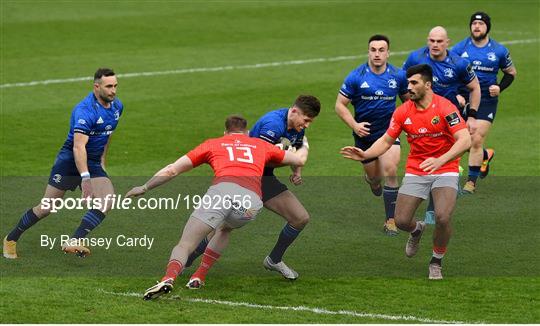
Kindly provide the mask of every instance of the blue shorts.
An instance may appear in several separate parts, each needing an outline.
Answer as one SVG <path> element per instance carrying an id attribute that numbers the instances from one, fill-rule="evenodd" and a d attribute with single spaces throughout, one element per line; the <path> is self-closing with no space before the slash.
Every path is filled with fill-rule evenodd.
<path id="1" fill-rule="evenodd" d="M 80 187 L 81 179 L 80 174 L 73 159 L 65 159 L 57 157 L 50 174 L 48 184 L 60 190 L 75 190 L 79 185 Z M 91 178 L 100 177 L 109 177 L 102 167 L 101 162 L 93 160 L 87 160 L 88 167 Z"/>
<path id="2" fill-rule="evenodd" d="M 481 101 L 479 107 L 477 115 L 477 120 L 485 120 L 491 122 L 489 123 L 493 123 L 496 114 L 498 101 Z"/>
<path id="3" fill-rule="evenodd" d="M 262 198 L 263 203 L 267 201 L 288 190 L 288 188 L 285 184 L 281 183 L 277 177 L 273 173 L 270 175 L 264 175 L 261 182 Z"/>
<path id="4" fill-rule="evenodd" d="M 378 138 L 373 140 L 367 141 L 363 138 L 358 136 L 357 134 L 353 134 L 353 135 L 355 142 L 355 147 L 362 149 L 364 151 L 371 147 L 378 139 Z M 365 164 L 378 160 L 378 157 L 377 157 L 366 160 L 360 162 L 363 164 Z M 394 143 L 394 145 L 400 145 L 400 140 L 401 139 L 397 138 Z"/>
<path id="5" fill-rule="evenodd" d="M 488 100 L 490 101 L 483 101 L 481 100 L 478 110 L 477 115 L 477 120 L 483 120 L 488 121 L 493 124 L 496 114 L 498 101 Z M 463 118 L 467 119 L 466 113 L 469 106 L 468 102 L 462 112 Z"/>

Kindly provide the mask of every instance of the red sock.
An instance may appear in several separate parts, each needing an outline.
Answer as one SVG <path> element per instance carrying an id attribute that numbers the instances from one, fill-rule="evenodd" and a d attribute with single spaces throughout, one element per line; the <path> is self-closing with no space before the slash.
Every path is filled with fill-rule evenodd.
<path id="1" fill-rule="evenodd" d="M 433 246 L 433 257 L 440 259 L 442 259 L 444 255 L 446 252 L 447 248 L 445 247 L 443 247 Z"/>
<path id="2" fill-rule="evenodd" d="M 198 268 L 191 278 L 193 278 L 197 277 L 203 281 L 204 281 L 207 274 L 209 270 L 216 261 L 220 258 L 220 254 L 207 247 L 202 258 L 200 266 Z"/>
<path id="3" fill-rule="evenodd" d="M 173 259 L 171 259 L 168 264 L 166 269 L 166 273 L 160 281 L 164 281 L 171 278 L 175 280 L 177 276 L 181 273 L 184 267 L 183 266 L 180 261 Z"/>

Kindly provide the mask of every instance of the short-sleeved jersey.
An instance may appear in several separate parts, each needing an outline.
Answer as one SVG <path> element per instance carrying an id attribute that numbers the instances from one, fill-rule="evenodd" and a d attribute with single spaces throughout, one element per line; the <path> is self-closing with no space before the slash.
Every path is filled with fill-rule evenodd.
<path id="1" fill-rule="evenodd" d="M 294 147 L 299 148 L 302 146 L 303 138 L 305 133 L 304 130 L 299 132 L 294 129 L 288 130 L 287 115 L 288 117 L 288 108 L 282 108 L 277 110 L 271 111 L 262 116 L 255 124 L 249 132 L 250 137 L 259 138 L 271 144 L 277 144 L 282 137 L 289 139 L 289 140 Z M 265 168 L 264 176 L 272 176 L 274 168 Z"/>
<path id="2" fill-rule="evenodd" d="M 478 47 L 473 43 L 472 39 L 468 37 L 455 45 L 451 50 L 452 53 L 466 59 L 471 62 L 473 68 L 479 80 L 481 91 L 481 98 L 483 101 L 490 100 L 495 100 L 498 98 L 494 98 L 489 95 L 489 86 L 497 84 L 497 74 L 500 69 L 505 69 L 511 67 L 513 64 L 510 54 L 507 48 L 494 40 L 490 39 L 488 43 L 482 47 Z"/>
<path id="3" fill-rule="evenodd" d="M 387 134 L 393 138 L 397 138 L 403 130 L 407 133 L 407 139 L 410 145 L 410 151 L 407 159 L 406 168 L 406 172 L 416 175 L 427 175 L 419 166 L 424 160 L 430 157 L 439 157 L 445 153 L 452 147 L 455 142 L 453 134 L 462 129 L 466 129 L 466 125 L 455 106 L 448 100 L 434 93 L 432 102 L 428 108 L 424 110 L 418 110 L 414 102 L 409 100 L 397 108 L 393 115 Z M 448 172 L 458 172 L 459 158 L 442 165 L 436 172 L 437 174 Z"/>
<path id="4" fill-rule="evenodd" d="M 221 137 L 207 140 L 185 155 L 191 160 L 194 167 L 207 163 L 213 168 L 215 176 L 214 184 L 222 182 L 233 182 L 256 193 L 262 198 L 261 185 L 261 179 L 265 164 L 271 162 L 279 164 L 283 161 L 286 152 L 260 139 L 252 138 L 243 134 L 231 134 Z"/>
<path id="5" fill-rule="evenodd" d="M 288 108 L 282 108 L 277 110 L 268 112 L 259 119 L 252 128 L 249 133 L 250 137 L 260 138 L 272 144 L 277 144 L 282 137 L 289 139 L 294 147 L 301 147 L 304 134 L 304 130 L 299 132 L 293 129 L 288 130 L 287 120 Z"/>
<path id="6" fill-rule="evenodd" d="M 404 71 L 392 65 L 388 64 L 386 70 L 381 74 L 377 74 L 371 71 L 369 66 L 366 62 L 349 73 L 340 89 L 339 93 L 350 100 L 355 110 L 355 121 L 360 122 L 370 122 L 370 135 L 362 138 L 368 141 L 372 141 L 381 137 L 388 127 L 390 119 L 396 107 L 396 96 L 407 93 L 407 79 Z"/>
<path id="7" fill-rule="evenodd" d="M 468 84 L 476 77 L 475 73 L 469 61 L 451 52 L 447 52 L 447 56 L 444 60 L 440 61 L 433 60 L 430 56 L 429 47 L 425 47 L 412 52 L 404 63 L 403 68 L 405 71 L 410 67 L 419 64 L 427 64 L 431 66 L 433 70 L 433 92 L 438 95 L 442 96 L 451 101 L 455 106 L 460 106 L 456 98 L 459 88 Z"/>
<path id="8" fill-rule="evenodd" d="M 114 99 L 109 108 L 105 108 L 101 105 L 92 92 L 78 104 L 73 109 L 70 121 L 70 129 L 66 140 L 62 148 L 61 153 L 68 156 L 72 156 L 74 137 L 74 133 L 81 133 L 90 136 L 86 145 L 87 157 L 90 160 L 100 160 L 102 154 L 110 136 L 116 128 L 123 111 L 123 105 L 119 99 Z"/>

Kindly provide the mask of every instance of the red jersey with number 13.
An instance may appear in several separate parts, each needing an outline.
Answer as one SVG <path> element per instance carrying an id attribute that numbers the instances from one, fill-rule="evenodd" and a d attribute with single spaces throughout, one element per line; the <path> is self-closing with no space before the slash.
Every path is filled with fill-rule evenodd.
<path id="1" fill-rule="evenodd" d="M 233 182 L 256 193 L 261 197 L 261 178 L 263 174 L 264 167 L 267 162 L 271 162 L 279 164 L 284 160 L 285 152 L 276 146 L 257 138 L 252 138 L 244 134 L 229 134 L 222 137 L 207 140 L 186 154 L 191 161 L 194 168 L 204 163 L 208 163 L 214 171 L 215 176 L 213 184 L 224 182 Z"/>
<path id="2" fill-rule="evenodd" d="M 409 100 L 404 103 L 395 110 L 389 127 L 386 133 L 393 138 L 397 138 L 403 130 L 407 133 L 407 139 L 410 145 L 410 151 L 407 159 L 406 168 L 406 173 L 417 175 L 425 175 L 429 173 L 423 171 L 419 166 L 424 160 L 430 157 L 439 157 L 445 153 L 452 147 L 455 142 L 453 134 L 462 129 L 466 128 L 466 124 L 456 108 L 452 103 L 443 97 L 433 94 L 432 103 L 424 110 L 418 110 L 414 102 Z M 459 166 L 459 157 L 441 166 L 435 173 L 458 172 Z"/>

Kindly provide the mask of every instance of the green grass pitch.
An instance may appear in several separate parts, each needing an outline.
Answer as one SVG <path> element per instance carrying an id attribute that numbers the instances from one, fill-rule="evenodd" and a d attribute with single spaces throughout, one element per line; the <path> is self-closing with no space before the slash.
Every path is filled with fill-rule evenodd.
<path id="1" fill-rule="evenodd" d="M 83 211 L 63 211 L 40 222 L 19 240 L 20 260 L 0 259 L 0 323 L 400 323 L 444 322 L 539 323 L 540 317 L 538 202 L 540 167 L 540 72 L 539 2 L 535 1 L 192 1 L 74 2 L 2 0 L 1 4 L 0 102 L 1 115 L 0 178 L 0 233 L 3 238 L 28 207 L 36 204 L 42 194 L 51 165 L 67 133 L 71 108 L 90 91 L 90 81 L 27 85 L 31 82 L 90 76 L 98 66 L 110 66 L 119 74 L 150 72 L 152 74 L 120 77 L 119 97 L 126 107 L 109 152 L 108 170 L 118 193 L 123 193 L 206 138 L 220 136 L 225 116 L 239 111 L 251 122 L 269 110 L 288 106 L 300 92 L 318 96 L 324 108 L 308 132 L 311 148 L 304 186 L 290 186 L 311 213 L 311 222 L 284 257 L 300 274 L 298 281 L 290 282 L 264 270 L 261 262 L 273 245 L 284 221 L 266 210 L 251 224 L 233 234 L 230 246 L 208 276 L 208 285 L 199 292 L 181 288 L 193 268 L 180 277 L 171 299 L 144 302 L 137 296 L 161 276 L 170 252 L 190 211 L 186 210 L 114 210 L 92 237 L 149 236 L 156 239 L 152 249 L 118 247 L 96 248 L 88 259 L 78 259 L 40 246 L 40 235 L 70 234 L 78 224 Z M 518 71 L 514 84 L 502 94 L 497 118 L 487 142 L 498 151 L 489 177 L 481 181 L 477 195 L 459 199 L 453 221 L 454 233 L 444 265 L 445 280 L 436 283 L 427 280 L 431 227 L 424 236 L 419 254 L 410 260 L 404 256 L 405 233 L 391 239 L 381 232 L 384 213 L 381 199 L 374 198 L 361 178 L 358 164 L 339 158 L 338 149 L 353 142 L 350 132 L 333 112 L 338 89 L 348 72 L 366 60 L 367 40 L 374 33 L 386 33 L 392 41 L 390 62 L 400 67 L 407 51 L 422 47 L 431 26 L 446 26 L 453 44 L 467 36 L 470 13 L 480 9 L 492 16 L 492 38 L 507 43 Z M 207 185 L 210 169 L 205 166 L 155 191 L 154 196 L 201 193 Z M 286 178 L 288 170 L 280 169 L 279 173 Z"/>

